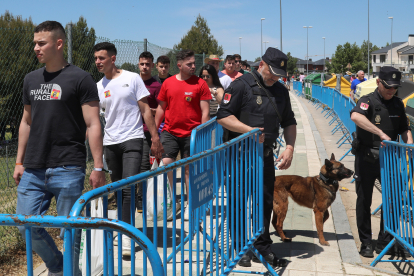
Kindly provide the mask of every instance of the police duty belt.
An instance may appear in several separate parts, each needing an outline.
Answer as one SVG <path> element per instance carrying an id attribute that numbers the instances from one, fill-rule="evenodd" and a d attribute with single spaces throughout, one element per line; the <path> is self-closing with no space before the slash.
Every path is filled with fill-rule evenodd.
<path id="1" fill-rule="evenodd" d="M 250 72 L 250 73 L 254 78 L 258 87 L 264 91 L 269 99 L 272 105 L 275 110 L 280 121 L 281 122 L 282 122 L 282 118 L 278 110 L 276 105 L 271 98 L 270 93 L 265 87 L 261 86 L 259 81 L 253 72 Z"/>

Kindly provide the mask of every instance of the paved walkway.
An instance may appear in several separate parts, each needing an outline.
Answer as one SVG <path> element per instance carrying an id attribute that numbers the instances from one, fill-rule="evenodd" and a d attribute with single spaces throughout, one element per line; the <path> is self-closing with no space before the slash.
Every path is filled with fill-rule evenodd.
<path id="1" fill-rule="evenodd" d="M 342 256 L 345 252 L 341 254 L 340 245 L 333 221 L 333 217 L 331 209 L 329 210 L 330 214 L 330 218 L 324 223 L 324 235 L 330 246 L 321 246 L 317 237 L 313 211 L 308 208 L 300 206 L 289 199 L 289 208 L 287 216 L 284 222 L 284 229 L 288 237 L 294 238 L 291 243 L 283 243 L 277 235 L 275 229 L 271 226 L 272 239 L 274 243 L 272 247 L 273 252 L 279 257 L 287 258 L 290 262 L 286 268 L 276 270 L 280 275 L 299 276 L 311 275 L 315 276 L 358 275 L 390 275 L 384 273 L 365 268 L 355 264 L 355 260 L 351 263 L 344 262 Z M 318 132 L 312 120 L 318 120 L 324 118 L 312 118 L 306 109 L 303 98 L 298 98 L 292 93 L 290 93 L 292 106 L 297 122 L 297 136 L 293 161 L 291 166 L 288 170 L 280 171 L 275 171 L 276 175 L 288 175 L 313 176 L 319 174 L 321 163 L 327 156 Z M 265 271 L 264 267 L 260 264 L 253 263 L 251 271 Z M 351 241 L 355 248 L 353 254 L 359 254 L 356 250 L 355 243 L 349 230 Z M 342 251 L 353 251 L 345 247 Z M 345 210 L 341 215 L 346 218 Z M 234 273 L 230 275 L 244 275 Z M 338 192 L 337 202 L 340 196 Z M 282 147 L 279 151 L 284 151 Z M 252 274 L 243 274 L 247 276 Z"/>
<path id="2" fill-rule="evenodd" d="M 282 276 L 309 275 L 317 276 L 356 275 L 391 275 L 356 265 L 360 260 L 341 199 L 339 192 L 333 209 L 329 209 L 330 217 L 324 224 L 324 236 L 331 246 L 321 246 L 317 237 L 313 212 L 312 210 L 298 205 L 290 200 L 288 213 L 284 225 L 287 236 L 293 238 L 292 243 L 283 243 L 277 235 L 272 225 L 270 230 L 273 241 L 272 250 L 277 256 L 290 260 L 289 265 L 285 268 L 276 270 Z M 313 176 L 319 174 L 321 163 L 327 156 L 323 142 L 313 120 L 321 120 L 325 118 L 313 118 L 307 109 L 304 98 L 298 98 L 291 93 L 292 106 L 297 120 L 297 138 L 292 166 L 288 170 L 282 171 L 275 171 L 276 176 L 281 175 L 288 175 Z M 251 272 L 266 272 L 264 265 L 254 263 L 249 269 L 250 273 L 232 273 L 229 275 L 252 275 Z M 130 261 L 123 261 L 124 275 L 130 275 Z M 137 273 L 141 275 L 139 267 L 141 267 L 142 257 L 137 256 Z M 237 270 L 247 270 L 242 267 L 236 267 Z M 276 154 L 280 153 L 278 148 Z M 140 219 L 137 217 L 138 224 Z"/>

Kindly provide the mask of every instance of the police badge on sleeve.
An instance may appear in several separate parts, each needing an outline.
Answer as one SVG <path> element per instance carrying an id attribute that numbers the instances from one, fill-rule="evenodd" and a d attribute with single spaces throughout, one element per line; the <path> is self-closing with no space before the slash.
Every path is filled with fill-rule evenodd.
<path id="1" fill-rule="evenodd" d="M 361 109 L 364 110 L 368 110 L 369 106 L 367 103 L 361 103 L 360 106 Z"/>
<path id="2" fill-rule="evenodd" d="M 231 98 L 232 95 L 227 93 L 225 93 L 223 98 L 223 102 L 224 104 L 228 104 L 230 102 Z"/>

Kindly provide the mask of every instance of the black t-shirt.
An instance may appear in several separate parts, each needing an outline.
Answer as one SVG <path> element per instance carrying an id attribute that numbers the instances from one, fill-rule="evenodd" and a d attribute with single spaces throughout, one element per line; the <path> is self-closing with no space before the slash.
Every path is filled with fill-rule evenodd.
<path id="1" fill-rule="evenodd" d="M 391 120 L 394 126 L 399 126 L 393 129 L 396 129 L 399 135 L 410 129 L 406 115 L 404 105 L 401 99 L 395 96 L 389 100 L 386 100 L 381 97 L 377 88 L 373 93 L 374 98 L 378 100 L 382 105 L 384 107 L 388 110 Z M 351 114 L 354 112 L 360 113 L 369 119 L 371 118 L 374 107 L 374 103 L 371 103 L 367 94 L 359 99 L 355 107 L 351 110 Z"/>
<path id="2" fill-rule="evenodd" d="M 152 78 L 157 79 L 155 80 L 161 84 L 168 78 L 172 76 L 171 74 L 168 74 L 167 78 L 160 78 L 159 75 L 152 76 L 154 77 Z"/>
<path id="3" fill-rule="evenodd" d="M 23 93 L 23 105 L 31 105 L 31 115 L 32 123 L 30 127 L 30 134 L 26 149 L 24 161 L 24 166 L 28 168 L 45 168 L 56 167 L 66 165 L 79 165 L 85 167 L 86 157 L 85 139 L 86 129 L 86 125 L 84 120 L 81 106 L 85 103 L 99 100 L 96 84 L 90 74 L 73 65 L 69 65 L 59 71 L 52 73 L 48 73 L 44 67 L 27 74 L 24 80 Z"/>
<path id="4" fill-rule="evenodd" d="M 226 90 L 217 113 L 217 119 L 221 119 L 233 115 L 240 120 L 240 115 L 243 108 L 245 108 L 248 102 L 252 101 L 252 95 L 248 86 L 247 88 L 243 81 L 235 79 Z M 266 87 L 269 92 L 275 96 L 277 108 L 282 118 L 281 127 L 284 128 L 291 125 L 296 125 L 296 121 L 294 117 L 294 113 L 292 109 L 288 90 L 279 82 L 276 82 L 272 87 Z M 253 72 L 260 81 L 262 86 L 264 86 L 261 75 L 256 71 Z M 239 77 L 248 80 L 248 74 Z"/>

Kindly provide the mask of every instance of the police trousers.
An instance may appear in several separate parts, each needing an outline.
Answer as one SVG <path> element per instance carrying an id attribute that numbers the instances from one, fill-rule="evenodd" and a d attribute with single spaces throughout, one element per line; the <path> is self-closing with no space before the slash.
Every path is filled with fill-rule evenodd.
<path id="1" fill-rule="evenodd" d="M 255 248 L 257 249 L 262 256 L 267 256 L 272 252 L 271 249 L 272 240 L 271 240 L 269 231 L 270 223 L 273 207 L 273 197 L 275 176 L 274 161 L 272 153 L 267 156 L 264 156 L 263 180 L 263 211 L 264 231 L 262 235 L 260 235 L 254 244 Z M 232 233 L 232 225 L 231 216 L 230 214 L 229 228 L 235 250 L 238 246 L 239 252 L 242 247 L 241 239 L 240 238 L 242 233 L 241 228 L 246 229 L 246 221 L 241 221 L 236 225 L 234 225 L 234 230 L 233 231 L 238 233 Z M 245 213 L 248 210 L 244 209 L 237 210 L 235 207 L 236 206 L 235 202 L 236 198 L 232 199 L 231 192 L 230 190 L 230 194 L 228 197 L 230 213 L 231 215 L 233 212 L 233 217 L 236 218 L 237 211 L 239 217 L 245 218 L 247 217 Z M 244 193 L 241 197 L 244 198 Z M 244 243 L 243 246 L 247 246 Z"/>
<path id="2" fill-rule="evenodd" d="M 364 152 L 357 152 L 355 156 L 355 189 L 357 194 L 356 209 L 356 216 L 358 232 L 360 240 L 364 244 L 372 242 L 371 215 L 371 210 L 372 198 L 375 181 L 376 179 L 381 180 L 379 159 L 372 163 L 364 160 Z M 382 213 L 381 211 L 380 231 L 378 237 L 378 241 L 384 243 L 391 241 L 391 234 L 384 232 L 384 226 Z"/>

